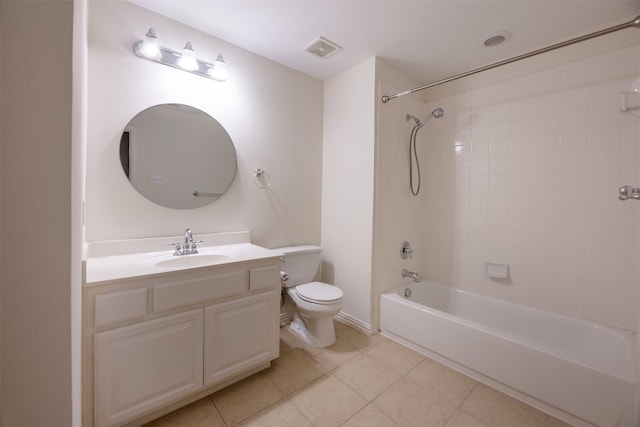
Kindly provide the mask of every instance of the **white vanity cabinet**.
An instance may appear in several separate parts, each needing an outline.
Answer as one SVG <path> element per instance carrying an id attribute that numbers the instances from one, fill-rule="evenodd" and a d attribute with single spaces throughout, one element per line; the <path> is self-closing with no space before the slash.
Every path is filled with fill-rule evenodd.
<path id="1" fill-rule="evenodd" d="M 199 309 L 183 313 L 119 328 L 95 334 L 95 360 L 96 418 L 98 426 L 118 425 L 136 416 L 188 395 L 193 392 L 201 390 L 203 386 L 203 311 Z"/>
<path id="2" fill-rule="evenodd" d="M 92 284 L 84 288 L 85 359 L 83 368 L 85 408 L 84 425 L 102 427 L 147 421 L 149 415 L 184 404 L 211 393 L 268 366 L 279 353 L 280 257 L 183 270 Z"/>
<path id="3" fill-rule="evenodd" d="M 208 307 L 204 311 L 204 321 L 206 333 L 204 337 L 204 386 L 214 385 L 234 376 L 252 367 L 269 361 L 273 358 L 273 354 L 278 354 L 279 340 L 279 299 L 275 300 L 268 295 L 258 295 Z M 268 322 L 264 319 L 273 319 L 273 312 L 277 313 L 278 322 Z"/>

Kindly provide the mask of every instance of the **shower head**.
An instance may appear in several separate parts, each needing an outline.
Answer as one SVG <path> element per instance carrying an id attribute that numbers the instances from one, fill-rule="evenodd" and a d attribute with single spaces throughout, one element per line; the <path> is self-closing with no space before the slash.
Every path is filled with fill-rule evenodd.
<path id="1" fill-rule="evenodd" d="M 422 127 L 425 123 L 433 117 L 438 119 L 444 116 L 444 110 L 441 108 L 436 108 L 423 120 L 417 124 L 418 127 Z"/>

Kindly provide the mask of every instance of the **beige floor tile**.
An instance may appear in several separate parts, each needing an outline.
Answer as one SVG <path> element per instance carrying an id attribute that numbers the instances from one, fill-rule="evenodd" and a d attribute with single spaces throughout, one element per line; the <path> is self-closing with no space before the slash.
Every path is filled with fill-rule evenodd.
<path id="1" fill-rule="evenodd" d="M 565 422 L 556 418 L 552 416 L 550 416 L 548 421 L 547 422 L 546 427 L 573 427 L 573 425 Z"/>
<path id="2" fill-rule="evenodd" d="M 343 329 L 353 329 L 351 326 L 346 324 L 341 321 L 334 319 L 334 327 L 336 331 Z"/>
<path id="3" fill-rule="evenodd" d="M 310 421 L 287 399 L 282 400 L 259 413 L 241 424 L 242 427 L 313 427 Z"/>
<path id="4" fill-rule="evenodd" d="M 401 426 L 375 406 L 370 404 L 363 409 L 346 422 L 342 427 L 401 427 Z"/>
<path id="5" fill-rule="evenodd" d="M 446 427 L 492 427 L 478 420 L 472 416 L 464 412 L 465 411 L 458 410 L 445 426 Z"/>
<path id="6" fill-rule="evenodd" d="M 225 423 L 209 398 L 210 397 L 206 397 L 168 414 L 145 425 L 145 427 L 225 427 Z"/>
<path id="7" fill-rule="evenodd" d="M 524 427 L 530 427 L 545 426 L 548 415 L 505 394 L 482 384 L 478 384 L 466 400 L 461 407 L 464 411 L 481 421 L 487 424 L 497 427 L 511 427 L 515 426 Z"/>
<path id="8" fill-rule="evenodd" d="M 403 377 L 379 396 L 374 402 L 376 406 L 404 427 L 442 427 L 454 413 L 457 408 L 453 405 L 442 396 L 430 390 L 424 389 L 415 383 Z"/>
<path id="9" fill-rule="evenodd" d="M 367 354 L 375 359 L 387 368 L 402 374 L 406 373 L 419 364 L 425 357 L 418 353 L 406 347 L 388 339 L 384 338 L 381 342 L 366 351 Z"/>
<path id="10" fill-rule="evenodd" d="M 326 373 L 326 370 L 309 357 L 300 348 L 292 351 L 280 354 L 280 357 L 272 362 L 272 366 L 265 372 L 269 379 L 284 393 L 288 395 L 313 381 Z"/>
<path id="11" fill-rule="evenodd" d="M 339 426 L 363 408 L 368 403 L 365 399 L 335 377 L 331 374 L 327 374 L 292 395 L 290 399 L 295 406 L 317 427 L 328 427 Z"/>
<path id="12" fill-rule="evenodd" d="M 347 343 L 357 349 L 363 351 L 375 345 L 380 341 L 382 337 L 380 334 L 368 335 L 349 326 L 345 326 L 341 328 L 336 328 L 336 334 L 337 338 Z"/>
<path id="13" fill-rule="evenodd" d="M 285 396 L 267 377 L 264 373 L 258 373 L 213 394 L 211 398 L 227 425 L 233 426 L 275 403 Z"/>
<path id="14" fill-rule="evenodd" d="M 476 385 L 476 381 L 429 358 L 426 358 L 405 376 L 415 382 L 424 388 L 430 388 L 444 396 L 451 403 L 456 406 L 460 405 L 473 389 Z"/>
<path id="15" fill-rule="evenodd" d="M 345 363 L 360 354 L 359 351 L 347 343 L 340 339 L 337 339 L 333 345 L 323 348 L 305 347 L 305 352 L 313 359 L 324 368 L 328 370 L 331 370 Z"/>
<path id="16" fill-rule="evenodd" d="M 334 370 L 333 374 L 346 384 L 366 398 L 371 401 L 400 378 L 401 374 L 388 369 L 383 365 L 366 353 L 362 353 Z"/>

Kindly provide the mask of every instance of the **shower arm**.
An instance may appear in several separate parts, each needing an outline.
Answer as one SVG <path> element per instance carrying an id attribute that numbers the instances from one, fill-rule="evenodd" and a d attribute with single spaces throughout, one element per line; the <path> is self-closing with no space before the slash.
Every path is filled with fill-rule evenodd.
<path id="1" fill-rule="evenodd" d="M 449 77 L 438 81 L 392 95 L 386 95 L 382 96 L 382 102 L 385 103 L 395 98 L 420 91 L 482 72 L 541 54 L 591 39 L 629 28 L 640 28 L 640 16 L 637 17 L 631 21 L 588 34 L 546 47 L 504 60 L 485 66 Z"/>

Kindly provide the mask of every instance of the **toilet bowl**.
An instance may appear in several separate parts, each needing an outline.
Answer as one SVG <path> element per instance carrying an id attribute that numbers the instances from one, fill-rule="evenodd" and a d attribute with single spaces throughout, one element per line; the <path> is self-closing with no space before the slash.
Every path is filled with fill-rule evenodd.
<path id="1" fill-rule="evenodd" d="M 338 313 L 343 308 L 343 294 L 341 289 L 336 286 L 311 280 L 317 275 L 320 264 L 322 247 L 305 245 L 274 249 L 285 254 L 283 272 L 287 274 L 289 280 L 283 281 L 283 287 L 287 289 L 287 294 L 295 304 L 294 318 L 289 327 L 290 331 L 310 346 L 317 347 L 326 347 L 332 345 L 336 339 L 332 316 Z"/>
<path id="2" fill-rule="evenodd" d="M 319 282 L 311 282 L 288 289 L 288 294 L 295 303 L 296 309 L 293 322 L 289 325 L 290 331 L 310 345 L 316 347 L 324 347 L 332 345 L 336 339 L 332 316 L 338 313 L 343 307 L 342 291 L 335 286 Z"/>

